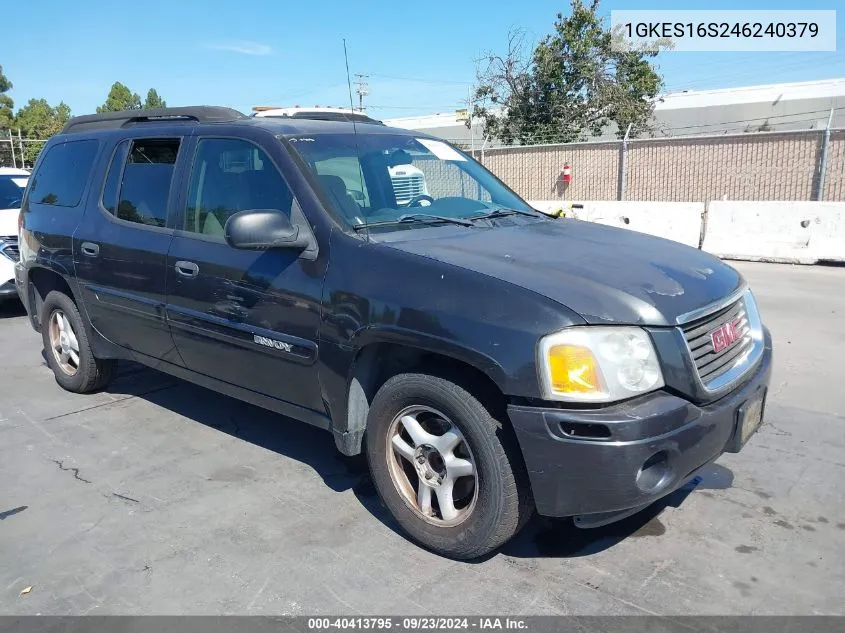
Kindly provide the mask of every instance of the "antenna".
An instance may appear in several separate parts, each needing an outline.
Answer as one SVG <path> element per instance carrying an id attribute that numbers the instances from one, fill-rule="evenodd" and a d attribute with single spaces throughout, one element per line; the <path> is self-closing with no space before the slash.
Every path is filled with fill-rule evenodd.
<path id="1" fill-rule="evenodd" d="M 358 166 L 361 188 L 362 192 L 364 189 L 364 180 L 362 168 L 360 162 L 360 150 L 358 142 L 357 127 L 354 115 L 352 118 L 353 133 L 355 141 L 356 153 L 358 161 Z M 343 40 L 344 55 L 350 104 L 350 108 L 354 111 L 354 106 L 349 69 L 347 47 L 345 37 Z M 364 217 L 363 221 L 365 229 L 366 239 L 369 243 L 369 231 L 366 217 Z"/>

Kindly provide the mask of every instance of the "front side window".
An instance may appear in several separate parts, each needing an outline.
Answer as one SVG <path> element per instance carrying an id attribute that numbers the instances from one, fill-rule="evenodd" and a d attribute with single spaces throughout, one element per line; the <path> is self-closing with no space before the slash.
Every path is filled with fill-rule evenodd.
<path id="1" fill-rule="evenodd" d="M 82 140 L 63 143 L 52 146 L 44 157 L 33 179 L 33 183 L 28 199 L 30 203 L 42 204 L 66 207 L 75 207 L 79 204 L 97 154 L 98 142 L 94 140 Z"/>
<path id="2" fill-rule="evenodd" d="M 278 211 L 290 216 L 293 194 L 267 155 L 253 144 L 243 140 L 210 138 L 199 140 L 192 170 L 183 229 L 187 231 L 222 238 L 226 222 L 230 216 L 239 211 L 261 209 Z"/>
<path id="3" fill-rule="evenodd" d="M 318 185 L 341 217 L 353 227 L 392 222 L 413 214 L 427 214 L 459 219 L 477 217 L 499 209 L 512 209 L 531 213 L 531 209 L 477 162 L 442 141 L 395 134 L 355 134 L 349 133 L 291 137 L 287 139 L 312 171 Z"/>
<path id="4" fill-rule="evenodd" d="M 162 227 L 166 226 L 167 209 L 173 174 L 180 145 L 180 139 L 135 139 L 131 141 L 117 199 L 116 218 L 149 226 Z M 108 191 L 110 179 L 114 178 L 113 174 L 109 172 L 104 193 L 104 202 L 107 209 L 109 203 L 105 198 Z M 110 171 L 116 167 L 113 163 Z"/>

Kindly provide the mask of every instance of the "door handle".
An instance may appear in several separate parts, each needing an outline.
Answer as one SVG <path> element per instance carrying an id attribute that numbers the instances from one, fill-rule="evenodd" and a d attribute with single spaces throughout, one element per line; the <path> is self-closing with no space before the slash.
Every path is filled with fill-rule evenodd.
<path id="1" fill-rule="evenodd" d="M 178 274 L 184 277 L 190 278 L 197 277 L 199 270 L 198 265 L 192 262 L 186 261 L 177 261 L 175 264 L 175 268 Z"/>
<path id="2" fill-rule="evenodd" d="M 97 257 L 99 254 L 99 247 L 97 244 L 89 242 L 83 242 L 81 245 L 81 252 L 85 255 L 89 257 Z"/>

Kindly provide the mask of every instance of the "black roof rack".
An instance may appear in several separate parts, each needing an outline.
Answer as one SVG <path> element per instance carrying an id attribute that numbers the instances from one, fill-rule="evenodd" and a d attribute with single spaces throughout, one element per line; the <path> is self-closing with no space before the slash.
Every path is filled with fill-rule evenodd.
<path id="1" fill-rule="evenodd" d="M 73 117 L 64 126 L 62 133 L 76 132 L 85 130 L 106 129 L 114 129 L 135 123 L 154 122 L 182 121 L 204 123 L 225 122 L 248 118 L 240 112 L 231 108 L 211 106 L 188 106 L 111 112 Z"/>

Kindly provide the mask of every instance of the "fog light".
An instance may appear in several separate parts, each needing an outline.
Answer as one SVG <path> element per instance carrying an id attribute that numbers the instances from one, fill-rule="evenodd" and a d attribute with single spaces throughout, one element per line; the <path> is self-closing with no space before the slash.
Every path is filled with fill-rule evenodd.
<path id="1" fill-rule="evenodd" d="M 650 457 L 644 462 L 636 476 L 636 481 L 637 485 L 643 492 L 652 493 L 657 492 L 668 484 L 671 479 L 671 472 L 668 461 L 668 454 L 664 451 L 659 451 Z"/>

